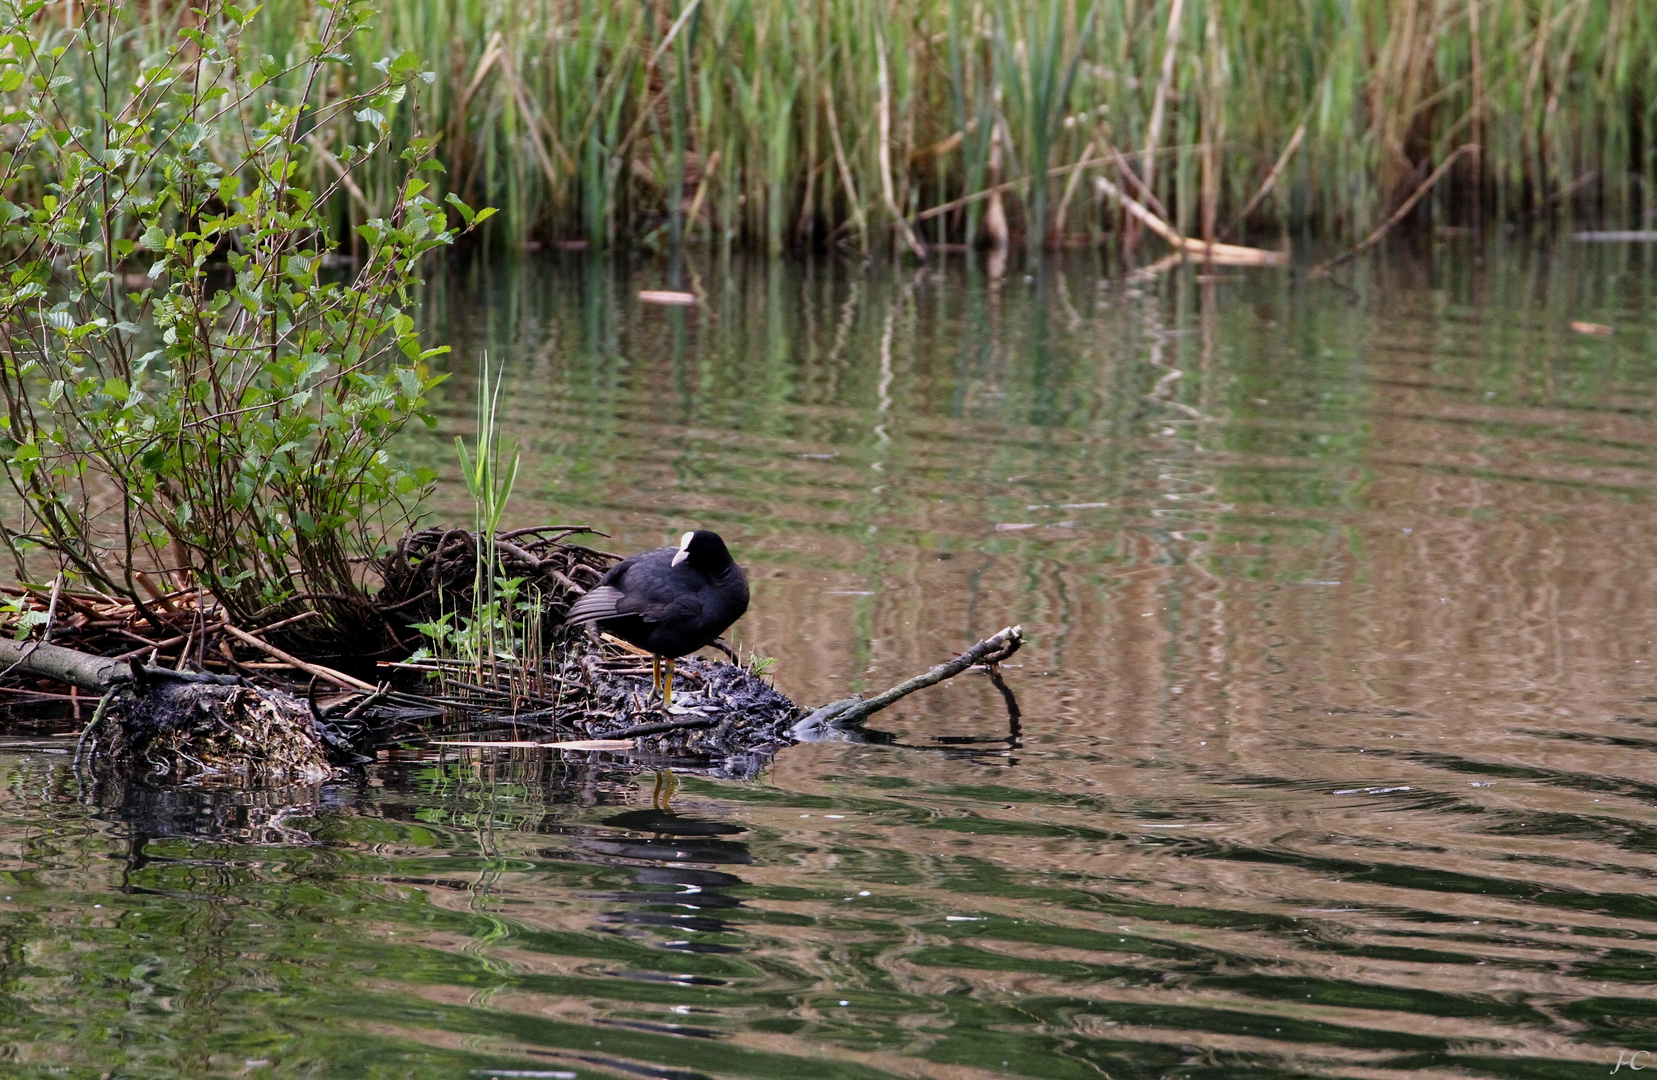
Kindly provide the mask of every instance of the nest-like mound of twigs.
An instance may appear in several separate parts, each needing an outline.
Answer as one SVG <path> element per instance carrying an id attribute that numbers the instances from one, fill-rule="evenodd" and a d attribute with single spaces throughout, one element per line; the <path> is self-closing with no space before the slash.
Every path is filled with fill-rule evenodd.
<path id="1" fill-rule="evenodd" d="M 444 649 L 414 627 L 472 614 L 478 570 L 479 538 L 467 529 L 429 528 L 408 534 L 373 567 L 383 581 L 358 655 L 308 652 L 298 629 L 331 618 L 327 612 L 303 612 L 264 626 L 233 626 L 212 596 L 194 588 L 162 590 L 163 579 L 143 579 L 153 602 L 144 607 L 65 586 L 14 588 L 19 615 L 87 660 L 120 657 L 123 672 L 110 717 L 92 735 L 90 750 L 101 763 L 123 762 L 147 778 L 209 782 L 216 778 L 315 778 L 388 740 L 421 742 L 437 727 L 450 734 L 550 741 L 644 739 L 633 748 L 676 760 L 713 758 L 730 749 L 777 745 L 801 710 L 747 667 L 693 659 L 680 663 L 673 712 L 652 689 L 649 658 L 589 630 L 561 626 L 569 605 L 599 580 L 617 556 L 571 541 L 594 531 L 577 527 L 543 527 L 500 533 L 493 541 L 496 580 L 517 578 L 517 597 L 535 604 L 540 628 L 517 626 L 519 658 L 402 660 L 422 648 Z M 41 680 L 65 677 L 40 668 L 37 658 L 10 676 L 13 689 L 29 674 L 34 692 L 56 696 Z M 388 661 L 379 655 L 386 633 L 401 642 L 401 655 Z"/>
<path id="2" fill-rule="evenodd" d="M 393 665 L 407 675 L 420 674 L 431 681 L 421 694 L 387 694 L 391 706 L 441 705 L 449 722 L 429 733 L 435 744 L 460 745 L 503 742 L 526 748 L 551 746 L 572 741 L 638 740 L 634 748 L 665 757 L 706 760 L 738 749 L 771 748 L 788 742 L 787 730 L 804 712 L 747 666 L 692 657 L 678 661 L 671 710 L 652 687 L 651 661 L 624 643 L 579 634 L 537 664 L 481 667 L 474 663 L 430 658 Z"/>
<path id="3" fill-rule="evenodd" d="M 303 700 L 278 690 L 258 687 L 233 678 L 195 677 L 133 665 L 134 679 L 117 689 L 111 714 L 101 708 L 76 748 L 77 766 L 84 750 L 96 764 L 125 764 L 148 779 L 196 783 L 226 781 L 266 783 L 275 780 L 314 782 L 329 777 L 333 768 L 314 712 Z"/>
<path id="4" fill-rule="evenodd" d="M 384 585 L 374 599 L 374 607 L 409 653 L 424 643 L 413 627 L 451 613 L 468 613 L 474 608 L 480 545 L 476 533 L 458 528 L 430 527 L 405 535 L 395 548 L 373 564 Z M 592 587 L 619 556 L 567 541 L 572 535 L 605 535 L 584 527 L 545 526 L 496 533 L 494 543 L 496 579 L 519 579 L 519 596 L 538 594 L 546 640 L 561 622 L 571 602 Z"/>
<path id="5" fill-rule="evenodd" d="M 336 637 L 352 628 L 334 624 L 332 611 L 310 610 L 255 627 L 234 626 L 215 599 L 193 587 L 164 591 L 141 576 L 153 605 L 67 588 L 61 575 L 51 588 L 0 586 L 14 598 L 12 628 L 38 628 L 39 638 L 0 641 L 5 691 L 56 697 L 49 684 L 68 684 L 103 701 L 81 744 L 103 766 L 124 766 L 133 777 L 212 784 L 215 780 L 313 781 L 387 744 L 619 751 L 636 761 L 751 776 L 780 745 L 857 723 L 877 709 L 976 665 L 997 665 L 1023 641 L 1018 627 L 1009 627 L 949 661 L 879 695 L 830 703 L 809 715 L 769 684 L 752 665 L 686 657 L 678 665 L 672 709 L 653 687 L 650 656 L 587 628 L 562 627 L 570 603 L 595 584 L 617 557 L 567 540 L 591 529 L 544 527 L 499 534 L 493 542 L 496 579 L 518 578 L 518 597 L 538 613 L 481 648 L 463 638 L 429 640 L 414 626 L 472 614 L 479 541 L 466 530 L 430 528 L 407 535 L 376 567 L 386 583 L 371 607 L 382 625 L 362 627 L 363 647 L 339 670 L 277 632 L 323 622 Z M 391 628 L 408 659 L 380 660 L 382 631 Z M 475 649 L 470 659 L 426 655 L 422 649 Z"/>
<path id="6" fill-rule="evenodd" d="M 413 627 L 449 615 L 466 616 L 473 610 L 479 542 L 470 530 L 433 527 L 408 533 L 393 550 L 371 564 L 384 584 L 373 596 L 321 598 L 345 602 L 366 625 L 337 625 L 338 603 L 293 613 L 303 597 L 283 606 L 277 621 L 233 626 L 213 596 L 188 582 L 189 573 L 133 573 L 149 596 L 144 604 L 66 585 L 61 577 L 52 585 L 0 585 L 14 610 L 0 620 L 0 632 L 15 636 L 20 628 L 34 628 L 40 637 L 89 653 L 187 669 L 237 673 L 248 676 L 287 669 L 300 678 L 340 668 L 372 681 L 376 662 L 402 659 L 429 642 Z M 542 641 L 551 641 L 570 603 L 595 584 L 619 557 L 566 539 L 576 535 L 604 535 L 584 527 L 548 526 L 504 532 L 495 537 L 496 580 L 519 579 L 518 596 L 537 599 L 542 613 Z"/>

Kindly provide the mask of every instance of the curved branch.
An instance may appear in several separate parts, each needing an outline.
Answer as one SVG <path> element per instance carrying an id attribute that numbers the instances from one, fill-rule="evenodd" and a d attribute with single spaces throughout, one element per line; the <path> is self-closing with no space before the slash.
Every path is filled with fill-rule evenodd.
<path id="1" fill-rule="evenodd" d="M 832 702 L 819 708 L 800 721 L 793 730 L 795 734 L 827 726 L 843 727 L 857 724 L 870 715 L 917 691 L 936 684 L 978 664 L 998 664 L 1013 655 L 1023 643 L 1022 628 L 1015 625 L 979 642 L 952 660 L 870 698 L 851 697 Z"/>

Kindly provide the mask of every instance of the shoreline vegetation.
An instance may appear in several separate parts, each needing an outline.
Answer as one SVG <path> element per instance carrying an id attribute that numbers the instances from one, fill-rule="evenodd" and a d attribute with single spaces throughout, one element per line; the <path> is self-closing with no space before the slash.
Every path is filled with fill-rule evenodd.
<path id="1" fill-rule="evenodd" d="M 0 690 L 31 692 L 41 680 L 99 700 L 74 752 L 124 773 L 194 781 L 227 776 L 318 779 L 386 740 L 429 739 L 425 724 L 452 719 L 468 737 L 444 745 L 479 747 L 478 729 L 538 748 L 643 753 L 705 767 L 758 768 L 805 712 L 758 677 L 762 662 L 696 662 L 696 692 L 658 706 L 641 686 L 646 654 L 566 624 L 567 611 L 617 557 L 571 541 L 587 527 L 497 528 L 517 472 L 517 454 L 503 455 L 485 357 L 475 442 L 455 441 L 475 507 L 474 530 L 411 525 L 437 474 L 394 459 L 392 441 L 411 420 L 437 424 L 425 396 L 444 379 L 429 363 L 450 350 L 424 346 L 414 315 L 422 263 L 493 216 L 424 179 L 445 171 L 419 121 L 419 93 L 438 79 L 410 50 L 369 62 L 370 84 L 339 89 L 360 71 L 345 51 L 364 36 L 374 8 L 347 0 L 318 0 L 317 37 L 279 60 L 248 35 L 260 12 L 217 0 L 183 14 L 172 38 L 113 0 L 55 9 L 39 0 L 0 0 L 0 122 L 12 139 L 0 152 L 0 465 L 18 513 L 0 528 L 0 550 L 13 559 L 18 587 L 0 586 Z M 915 690 L 1017 651 L 1020 631 L 1012 626 L 948 664 L 868 701 L 841 701 L 822 724 L 839 729 Z M 384 175 L 396 176 L 389 202 L 345 233 L 334 208 L 366 202 Z M 319 702 L 318 682 L 346 691 L 347 699 Z"/>
<path id="2" fill-rule="evenodd" d="M 426 395 L 443 380 L 416 320 L 421 265 L 456 241 L 608 247 L 929 252 L 987 242 L 993 252 L 1155 233 L 1182 258 L 1281 265 L 1294 229 L 1374 243 L 1421 203 L 1460 221 L 1532 216 L 1579 201 L 1599 217 L 1637 218 L 1653 140 L 1643 96 L 1657 20 L 1632 0 L 1346 0 L 1304 0 L 1291 19 L 1265 0 L 920 0 L 910 6 L 866 0 L 670 0 L 620 7 L 593 0 L 515 0 L 485 5 L 278 0 L 262 7 L 0 0 L 0 322 L 0 464 L 20 512 L 0 532 L 21 586 L 0 602 L 16 646 L 6 672 L 60 680 L 102 697 L 83 744 L 115 702 L 128 725 L 112 752 L 136 763 L 164 735 L 185 763 L 239 759 L 280 729 L 298 768 L 322 767 L 328 713 L 315 699 L 261 697 L 245 680 L 272 662 L 359 695 L 339 720 L 354 723 L 402 677 L 463 689 L 443 707 L 504 701 L 514 725 L 532 697 L 557 745 L 697 730 L 780 737 L 799 709 L 758 682 L 754 666 L 724 665 L 755 694 L 705 690 L 721 718 L 643 722 L 639 657 L 610 655 L 562 626 L 562 613 L 612 557 L 535 530 L 496 532 L 517 468 L 502 457 L 486 378 L 475 444 L 456 443 L 476 506 L 475 529 L 406 532 L 436 473 L 395 459 L 392 440 L 411 420 L 436 425 Z M 948 675 L 943 668 L 865 703 L 837 702 L 835 725 Z M 96 653 L 35 655 L 77 628 Z M 980 644 L 990 665 L 1017 647 L 1017 627 Z M 1276 228 L 1278 251 L 1245 245 Z"/>
<path id="3" fill-rule="evenodd" d="M 994 252 L 1106 240 L 1129 247 L 1147 232 L 1204 261 L 1284 265 L 1290 234 L 1336 240 L 1352 255 L 1416 212 L 1450 228 L 1571 213 L 1622 226 L 1642 223 L 1657 153 L 1657 8 L 1641 0 L 770 0 L 658 0 L 626 6 L 595 0 L 271 0 L 266 4 L 0 0 L 0 315 L 12 329 L 0 353 L 0 452 L 22 514 L 0 536 L 23 582 L 30 552 L 48 551 L 68 576 L 157 619 L 144 574 L 204 588 L 249 626 L 326 612 L 294 632 L 334 650 L 360 648 L 370 597 L 364 573 L 435 481 L 386 452 L 408 421 L 432 422 L 425 394 L 441 380 L 415 318 L 422 261 L 450 245 L 810 250 L 928 254 L 986 243 Z"/>
<path id="4" fill-rule="evenodd" d="M 434 186 L 501 213 L 479 237 L 506 246 L 736 247 L 770 252 L 837 247 L 863 251 L 976 244 L 1097 243 L 1107 234 L 1134 237 L 1145 223 L 1117 195 L 1137 201 L 1187 239 L 1281 247 L 1292 232 L 1356 242 L 1383 224 L 1414 194 L 1437 224 L 1526 223 L 1561 213 L 1622 228 L 1642 228 L 1657 170 L 1657 9 L 1642 0 L 1055 0 L 662 0 L 622 6 L 595 0 L 409 0 L 368 15 L 309 104 L 321 109 L 380 81 L 377 58 L 413 53 L 437 76 L 387 112 L 394 141 L 424 131 L 446 171 Z M 307 134 L 309 188 L 337 188 L 332 213 L 354 228 L 396 203 L 401 173 L 370 163 L 339 184 L 343 148 L 366 141 L 349 116 Z M 301 61 L 329 7 L 306 0 L 271 0 L 244 25 L 245 53 L 286 71 Z M 136 67 L 200 19 L 188 5 L 151 3 L 113 59 Z M 77 5 L 51 3 L 32 18 L 72 25 Z M 293 76 L 275 77 L 264 91 L 291 104 L 298 94 Z M 209 148 L 234 137 L 226 124 L 206 134 Z M 97 79 L 64 86 L 66 103 Z"/>

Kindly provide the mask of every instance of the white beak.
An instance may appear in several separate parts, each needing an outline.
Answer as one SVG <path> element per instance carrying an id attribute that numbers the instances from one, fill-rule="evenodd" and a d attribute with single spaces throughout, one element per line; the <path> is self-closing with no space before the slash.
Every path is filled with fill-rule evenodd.
<path id="1" fill-rule="evenodd" d="M 670 565 L 675 566 L 679 565 L 688 558 L 688 549 L 694 532 L 687 532 L 682 535 L 678 550 L 672 559 Z"/>

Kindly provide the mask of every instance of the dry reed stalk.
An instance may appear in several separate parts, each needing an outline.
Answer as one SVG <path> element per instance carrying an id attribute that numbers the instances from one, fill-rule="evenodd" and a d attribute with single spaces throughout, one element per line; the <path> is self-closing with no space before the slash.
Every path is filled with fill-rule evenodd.
<path id="1" fill-rule="evenodd" d="M 456 116 L 464 116 L 473 97 L 494 65 L 499 59 L 504 48 L 504 42 L 500 32 L 496 31 L 490 37 L 484 53 L 475 66 L 473 75 L 459 97 L 456 99 L 454 111 Z"/>
<path id="2" fill-rule="evenodd" d="M 1225 138 L 1225 112 L 1221 105 L 1223 98 L 1223 67 L 1221 62 L 1217 12 L 1210 6 L 1205 23 L 1205 99 L 1201 117 L 1202 165 L 1201 188 L 1201 229 L 1203 241 L 1211 246 L 1215 240 L 1218 223 L 1220 183 L 1220 168 L 1218 160 L 1218 144 Z"/>
<path id="3" fill-rule="evenodd" d="M 1414 166 L 1409 156 L 1406 140 L 1415 122 L 1436 37 L 1437 4 L 1424 30 L 1418 31 L 1418 24 L 1423 21 L 1422 7 L 1426 0 L 1401 0 L 1393 10 L 1403 12 L 1403 21 L 1388 33 L 1370 95 L 1378 140 L 1388 157 L 1381 176 L 1383 193 L 1393 191 L 1403 179 L 1413 174 Z"/>
<path id="4" fill-rule="evenodd" d="M 1004 254 L 1009 246 L 1009 226 L 1002 198 L 1003 185 L 999 183 L 1002 170 L 1003 145 L 1006 139 L 1005 121 L 998 114 L 989 147 L 988 178 L 991 185 L 989 189 L 989 205 L 984 221 L 984 228 L 993 252 Z"/>
<path id="5" fill-rule="evenodd" d="M 994 185 L 918 212 L 915 216 L 916 222 L 929 220 L 971 204 L 991 198 L 999 194 L 1017 190 L 1027 185 L 1031 181 L 1027 176 Z M 1051 179 L 1107 164 L 1107 159 L 1100 157 L 1087 157 L 1071 164 L 1049 168 L 1046 175 Z"/>
<path id="6" fill-rule="evenodd" d="M 1129 185 L 1133 187 L 1138 197 L 1142 201 L 1159 216 L 1166 220 L 1171 216 L 1154 193 L 1132 168 L 1124 155 L 1112 145 L 1106 144 L 1119 173 Z"/>
<path id="7" fill-rule="evenodd" d="M 558 173 L 543 143 L 543 133 L 544 127 L 539 111 L 532 105 L 510 54 L 503 47 L 498 54 L 500 64 L 520 113 L 524 119 L 528 137 L 535 158 L 550 189 L 556 189 L 558 182 Z"/>
<path id="8" fill-rule="evenodd" d="M 1566 43 L 1559 53 L 1554 80 L 1544 110 L 1542 121 L 1542 129 L 1545 139 L 1554 129 L 1560 95 L 1569 82 L 1569 63 L 1574 53 L 1589 7 L 1585 0 L 1575 0 L 1576 15 L 1567 36 Z"/>
<path id="9" fill-rule="evenodd" d="M 1144 185 L 1146 189 L 1155 191 L 1155 154 L 1160 141 L 1166 102 L 1171 91 L 1175 72 L 1184 0 L 1171 0 L 1167 29 L 1165 35 L 1163 57 L 1150 119 L 1147 125 L 1145 148 Z"/>
<path id="10" fill-rule="evenodd" d="M 658 63 L 691 16 L 693 15 L 700 4 L 701 0 L 690 0 L 682 10 L 656 49 L 652 54 L 647 64 L 647 69 L 653 71 L 657 68 Z"/>
<path id="11" fill-rule="evenodd" d="M 1305 136 L 1308 122 L 1303 118 L 1301 123 L 1297 126 L 1287 145 L 1258 190 L 1238 213 L 1234 221 L 1218 235 L 1228 235 L 1234 231 L 1246 220 L 1248 216 L 1269 194 L 1286 168 Z"/>
<path id="12" fill-rule="evenodd" d="M 1288 264 L 1288 257 L 1284 253 L 1236 245 L 1209 242 L 1181 236 L 1175 228 L 1128 195 L 1106 178 L 1100 176 L 1095 182 L 1103 193 L 1115 199 L 1127 212 L 1185 255 L 1199 256 L 1216 265 L 1259 266 L 1275 266 Z"/>
<path id="13" fill-rule="evenodd" d="M 1487 94 L 1483 56 L 1482 35 L 1479 14 L 1481 0 L 1467 0 L 1466 9 L 1467 13 L 1473 101 L 1470 112 L 1472 119 L 1472 140 L 1484 146 L 1487 139 L 1484 129 Z"/>
<path id="14" fill-rule="evenodd" d="M 906 245 L 921 260 L 926 260 L 926 250 L 909 226 L 897 202 L 892 184 L 890 153 L 891 123 L 890 80 L 887 65 L 884 33 L 876 28 L 876 50 L 879 98 L 878 113 L 878 141 L 877 152 L 882 193 L 886 208 Z"/>
<path id="15" fill-rule="evenodd" d="M 1479 152 L 1477 144 L 1464 144 L 1451 153 L 1416 189 L 1387 220 L 1360 243 L 1330 261 L 1320 264 L 1313 269 L 1314 276 L 1325 276 L 1336 266 L 1349 260 L 1374 246 L 1413 209 L 1416 204 L 1445 176 L 1458 159 L 1465 154 Z"/>
<path id="16" fill-rule="evenodd" d="M 703 168 L 702 174 L 698 182 L 697 189 L 686 215 L 687 225 L 692 225 L 698 220 L 707 190 L 710 177 L 717 173 L 720 161 L 720 151 L 714 150 L 709 156 Z"/>
<path id="17" fill-rule="evenodd" d="M 1090 138 L 1084 148 L 1078 161 L 1073 165 L 1054 218 L 1056 234 L 1064 234 L 1069 207 L 1084 170 L 1093 163 L 1092 155 L 1096 140 Z"/>
<path id="18" fill-rule="evenodd" d="M 916 167 L 926 161 L 941 158 L 961 147 L 966 134 L 974 128 L 976 121 L 969 121 L 965 130 L 959 130 L 929 146 L 912 152 L 910 156 L 910 167 Z"/>
<path id="19" fill-rule="evenodd" d="M 829 128 L 835 157 L 847 198 L 852 222 L 859 235 L 860 249 L 867 250 L 867 224 L 852 174 L 848 164 L 839 131 L 839 123 L 830 91 L 825 86 L 823 96 L 828 115 Z"/>

